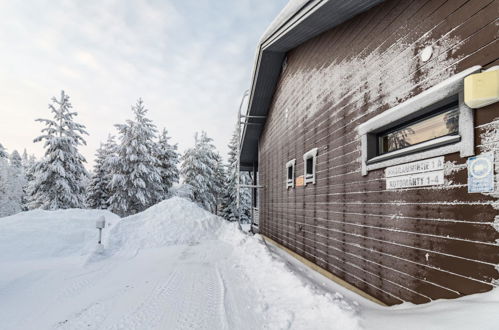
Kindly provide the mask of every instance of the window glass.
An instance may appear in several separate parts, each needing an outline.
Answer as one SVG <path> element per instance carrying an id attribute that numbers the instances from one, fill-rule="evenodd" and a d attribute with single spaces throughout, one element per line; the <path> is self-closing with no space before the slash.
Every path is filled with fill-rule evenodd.
<path id="1" fill-rule="evenodd" d="M 378 135 L 379 150 L 378 154 L 382 154 L 405 148 L 414 145 L 437 138 L 449 135 L 458 134 L 459 112 L 457 105 L 453 105 L 453 107 L 449 110 L 428 116 L 416 121 L 410 123 L 400 128 Z"/>
<path id="2" fill-rule="evenodd" d="M 306 174 L 309 175 L 313 175 L 313 157 L 306 159 Z"/>
<path id="3" fill-rule="evenodd" d="M 292 180 L 293 178 L 293 166 L 288 166 L 288 175 L 287 173 L 288 180 Z"/>

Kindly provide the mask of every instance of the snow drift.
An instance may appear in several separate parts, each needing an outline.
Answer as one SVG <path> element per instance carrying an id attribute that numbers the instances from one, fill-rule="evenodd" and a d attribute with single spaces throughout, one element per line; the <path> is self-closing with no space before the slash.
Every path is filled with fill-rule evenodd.
<path id="1" fill-rule="evenodd" d="M 157 204 L 140 213 L 124 218 L 115 226 L 110 230 L 109 239 L 105 244 L 105 249 L 112 254 L 119 251 L 124 253 L 129 252 L 135 253 L 140 250 L 146 248 L 155 248 L 173 245 L 185 245 L 196 244 L 201 240 L 212 239 L 216 239 L 222 225 L 222 219 L 191 202 L 179 197 L 173 197 Z"/>
<path id="2" fill-rule="evenodd" d="M 0 219 L 0 262 L 19 261 L 60 257 L 81 256 L 87 255 L 93 251 L 98 241 L 98 232 L 95 226 L 95 222 L 101 215 L 106 218 L 107 224 L 104 235 L 108 232 L 107 226 L 111 227 L 119 220 L 118 216 L 108 211 L 100 210 L 67 209 L 54 211 L 36 210 L 21 213 Z"/>

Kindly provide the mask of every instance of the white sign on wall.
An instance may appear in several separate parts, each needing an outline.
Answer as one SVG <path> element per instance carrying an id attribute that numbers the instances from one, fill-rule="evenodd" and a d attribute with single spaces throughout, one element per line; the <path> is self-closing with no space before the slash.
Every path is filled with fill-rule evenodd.
<path id="1" fill-rule="evenodd" d="M 444 185 L 444 156 L 403 164 L 389 167 L 385 169 L 386 183 L 386 189 L 396 189 L 413 187 L 417 187 L 437 185 Z"/>
<path id="2" fill-rule="evenodd" d="M 435 171 L 433 172 L 428 172 L 415 174 L 405 175 L 395 177 L 387 178 L 386 181 L 386 185 L 387 189 L 394 189 L 414 187 L 430 186 L 435 185 L 440 185 L 444 184 L 444 175 L 443 171 Z"/>
<path id="3" fill-rule="evenodd" d="M 444 170 L 444 157 L 442 156 L 433 158 L 404 164 L 388 167 L 385 170 L 385 174 L 387 178 L 390 177 L 410 174 L 426 172 L 440 170 Z"/>
<path id="4" fill-rule="evenodd" d="M 494 157 L 493 153 L 484 153 L 486 154 L 479 155 L 472 157 L 468 158 L 467 162 L 468 172 L 468 193 L 490 192 L 494 192 Z"/>

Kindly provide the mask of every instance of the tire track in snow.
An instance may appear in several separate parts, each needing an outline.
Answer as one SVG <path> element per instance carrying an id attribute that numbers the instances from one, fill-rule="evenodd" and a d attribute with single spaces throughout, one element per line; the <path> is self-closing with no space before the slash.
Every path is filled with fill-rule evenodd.
<path id="1" fill-rule="evenodd" d="M 86 265 L 83 267 L 89 267 L 92 269 L 88 271 L 69 278 L 64 279 L 64 283 L 70 283 L 61 291 L 55 296 L 54 301 L 57 302 L 68 298 L 73 299 L 75 295 L 89 289 L 97 284 L 99 282 L 97 280 L 104 277 L 109 273 L 113 271 L 117 262 L 117 261 L 105 260 L 107 261 L 103 262 Z"/>
<path id="2" fill-rule="evenodd" d="M 121 291 L 88 305 L 54 325 L 55 329 L 105 329 L 110 330 L 125 329 L 129 330 L 140 329 L 230 329 L 227 312 L 234 306 L 226 306 L 226 287 L 218 265 L 220 258 L 224 250 L 217 246 L 200 244 L 187 246 L 180 254 L 173 268 L 167 269 L 163 278 L 156 277 L 152 285 L 142 288 L 138 287 L 129 293 Z M 86 289 L 92 285 L 93 279 L 109 272 L 112 267 L 103 267 L 97 271 L 92 271 L 73 278 L 74 282 L 60 294 L 58 298 L 65 298 Z M 132 304 L 125 307 L 117 305 L 115 301 L 133 297 L 136 296 Z M 148 279 L 146 275 L 142 280 Z"/>
<path id="3" fill-rule="evenodd" d="M 73 316 L 71 319 L 66 319 L 57 323 L 57 324 L 52 327 L 53 329 L 62 330 L 67 330 L 90 329 L 96 329 L 101 322 L 106 319 L 108 308 L 100 302 L 96 302 L 84 308 L 75 314 Z"/>
<path id="4" fill-rule="evenodd" d="M 219 307 L 219 314 L 221 315 L 224 326 L 223 329 L 227 329 L 229 328 L 227 315 L 226 296 L 226 287 L 218 267 L 217 265 L 215 269 L 216 271 L 216 275 L 219 283 L 220 289 L 221 294 L 220 295 L 221 297 Z"/>
<path id="5" fill-rule="evenodd" d="M 166 281 L 160 283 L 129 313 L 117 323 L 104 328 L 108 330 L 127 329 L 182 329 L 228 329 L 228 325 L 224 300 L 224 285 L 218 269 L 214 263 L 208 261 L 209 255 L 206 251 L 191 246 L 182 252 L 174 271 Z"/>
<path id="6" fill-rule="evenodd" d="M 173 313 L 177 317 L 166 320 L 164 325 L 164 329 L 177 329 L 181 330 L 188 329 L 228 329 L 225 312 L 223 305 L 223 289 L 215 268 L 213 265 L 208 266 L 204 265 L 185 265 L 182 270 L 183 276 L 183 284 L 175 294 L 176 299 L 182 299 L 173 305 L 174 309 Z"/>
<path id="7" fill-rule="evenodd" d="M 162 329 L 161 322 L 169 312 L 169 303 L 173 294 L 179 289 L 177 289 L 181 284 L 182 280 L 177 271 L 173 271 L 169 276 L 166 281 L 158 284 L 145 299 L 141 301 L 139 305 L 129 314 L 128 314 L 116 324 L 106 328 L 107 330 L 126 329 Z"/>

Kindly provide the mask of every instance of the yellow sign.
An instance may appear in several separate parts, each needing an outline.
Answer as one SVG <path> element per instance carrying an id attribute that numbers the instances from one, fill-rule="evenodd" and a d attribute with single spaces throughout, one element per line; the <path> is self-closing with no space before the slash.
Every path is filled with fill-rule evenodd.
<path id="1" fill-rule="evenodd" d="M 298 177 L 295 180 L 295 186 L 298 187 L 304 186 L 304 177 L 303 175 Z"/>

